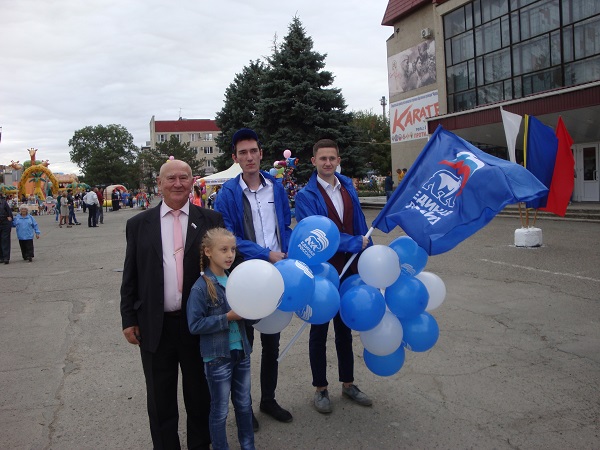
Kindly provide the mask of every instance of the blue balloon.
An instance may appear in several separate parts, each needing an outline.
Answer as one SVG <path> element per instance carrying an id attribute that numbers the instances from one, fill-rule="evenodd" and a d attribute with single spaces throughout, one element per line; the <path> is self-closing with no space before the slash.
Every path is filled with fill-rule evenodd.
<path id="1" fill-rule="evenodd" d="M 374 328 L 379 324 L 385 313 L 385 301 L 379 289 L 366 285 L 350 287 L 341 299 L 340 306 L 340 314 L 343 321 L 349 328 L 358 331 L 366 331 Z"/>
<path id="2" fill-rule="evenodd" d="M 349 276 L 343 281 L 342 282 L 339 288 L 340 296 L 341 297 L 352 287 L 362 285 L 366 285 L 366 283 L 361 279 L 359 274 L 354 274 L 350 276 Z"/>
<path id="3" fill-rule="evenodd" d="M 293 259 L 284 259 L 274 264 L 282 276 L 284 281 L 284 292 L 278 309 L 289 312 L 296 311 L 306 306 L 315 288 L 315 281 L 313 273 L 307 265 L 301 261 Z"/>
<path id="4" fill-rule="evenodd" d="M 400 320 L 403 328 L 403 346 L 414 352 L 424 352 L 432 348 L 439 338 L 439 327 L 434 317 L 428 313 L 424 312 L 418 316 L 407 320 Z"/>
<path id="5" fill-rule="evenodd" d="M 292 232 L 288 249 L 288 258 L 297 259 L 306 263 L 310 266 L 314 266 L 327 261 L 337 252 L 340 240 L 340 233 L 337 227 L 332 220 L 324 216 L 315 215 L 304 218 L 296 225 Z"/>
<path id="6" fill-rule="evenodd" d="M 417 278 L 402 273 L 394 283 L 385 290 L 385 300 L 390 311 L 394 314 L 401 320 L 415 317 L 424 312 L 427 306 L 429 299 L 429 293 L 425 285 Z"/>
<path id="7" fill-rule="evenodd" d="M 273 168 L 271 168 L 269 172 L 271 176 L 273 176 L 277 175 L 277 169 Z"/>
<path id="8" fill-rule="evenodd" d="M 416 243 L 413 239 L 408 236 L 401 236 L 390 243 L 389 247 L 393 249 L 398 255 L 400 259 L 402 273 L 403 273 L 413 276 L 421 272 L 427 264 L 428 258 L 427 252 Z"/>
<path id="9" fill-rule="evenodd" d="M 315 287 L 313 295 L 306 306 L 300 310 L 296 312 L 300 319 L 311 324 L 323 324 L 328 322 L 335 317 L 339 310 L 340 306 L 340 299 L 338 291 L 330 281 L 320 276 L 315 276 Z"/>
<path id="10" fill-rule="evenodd" d="M 364 349 L 363 354 L 364 360 L 367 367 L 371 372 L 379 376 L 390 376 L 399 372 L 403 365 L 405 360 L 405 351 L 403 346 L 400 346 L 397 350 L 389 355 L 383 356 L 378 356 L 371 353 Z"/>
<path id="11" fill-rule="evenodd" d="M 339 279 L 339 275 L 337 271 L 333 265 L 328 262 L 323 262 L 318 265 L 310 266 L 311 270 L 315 276 L 320 276 L 327 279 L 332 282 L 338 290 L 340 283 Z"/>

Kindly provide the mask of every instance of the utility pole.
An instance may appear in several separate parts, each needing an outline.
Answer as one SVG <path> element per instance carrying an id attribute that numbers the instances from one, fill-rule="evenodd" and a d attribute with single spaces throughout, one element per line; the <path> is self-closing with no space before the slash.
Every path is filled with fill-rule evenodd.
<path id="1" fill-rule="evenodd" d="M 385 96 L 382 96 L 380 100 L 380 104 L 382 105 L 383 113 L 383 118 L 385 122 L 386 116 L 386 106 L 387 104 Z"/>

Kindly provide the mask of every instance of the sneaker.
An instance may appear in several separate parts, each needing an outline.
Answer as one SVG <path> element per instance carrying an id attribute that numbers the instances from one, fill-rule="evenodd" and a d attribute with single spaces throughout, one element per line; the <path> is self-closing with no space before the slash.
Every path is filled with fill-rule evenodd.
<path id="1" fill-rule="evenodd" d="M 259 424 L 254 414 L 255 413 L 252 413 L 252 417 L 253 431 L 256 433 L 259 429 Z"/>
<path id="2" fill-rule="evenodd" d="M 350 399 L 363 406 L 372 406 L 372 400 L 355 385 L 354 384 L 347 388 L 342 385 L 342 395 Z"/>
<path id="3" fill-rule="evenodd" d="M 281 407 L 275 400 L 260 402 L 260 411 L 272 417 L 276 420 L 280 422 L 288 423 L 293 420 L 291 413 Z"/>
<path id="4" fill-rule="evenodd" d="M 324 414 L 331 413 L 332 411 L 331 403 L 329 397 L 327 389 L 321 391 L 316 391 L 314 395 L 314 406 L 317 411 Z"/>

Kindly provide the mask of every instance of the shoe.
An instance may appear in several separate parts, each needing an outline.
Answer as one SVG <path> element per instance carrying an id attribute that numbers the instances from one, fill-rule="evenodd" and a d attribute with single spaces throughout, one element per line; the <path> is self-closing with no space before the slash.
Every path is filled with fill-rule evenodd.
<path id="1" fill-rule="evenodd" d="M 354 384 L 347 388 L 342 385 L 342 395 L 350 399 L 363 406 L 372 406 L 372 400 L 355 385 Z"/>
<path id="2" fill-rule="evenodd" d="M 314 395 L 314 406 L 317 411 L 324 414 L 331 413 L 332 411 L 331 403 L 329 397 L 327 388 L 326 390 L 320 391 L 316 391 Z"/>
<path id="3" fill-rule="evenodd" d="M 28 257 L 28 261 L 31 262 L 32 262 L 32 257 Z"/>
<path id="4" fill-rule="evenodd" d="M 256 433 L 259 429 L 259 424 L 253 412 L 252 414 L 252 419 L 253 431 Z"/>
<path id="5" fill-rule="evenodd" d="M 290 423 L 293 419 L 292 415 L 289 412 L 282 408 L 278 404 L 275 400 L 260 402 L 260 411 L 272 417 L 279 422 Z"/>
<path id="6" fill-rule="evenodd" d="M 82 223 L 79 222 L 75 223 L 75 225 L 82 225 L 80 224 Z"/>
<path id="7" fill-rule="evenodd" d="M 71 228 L 73 226 L 71 225 L 67 225 L 67 228 Z"/>
<path id="8" fill-rule="evenodd" d="M 7 264 L 5 265 L 9 264 L 9 260 L 4 260 L 4 264 Z"/>

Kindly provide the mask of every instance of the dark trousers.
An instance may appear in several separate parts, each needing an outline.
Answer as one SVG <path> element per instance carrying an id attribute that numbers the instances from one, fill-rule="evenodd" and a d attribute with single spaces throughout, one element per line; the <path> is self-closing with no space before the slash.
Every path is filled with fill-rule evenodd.
<path id="1" fill-rule="evenodd" d="M 177 401 L 179 368 L 181 367 L 183 395 L 187 418 L 187 444 L 189 449 L 209 449 L 210 439 L 209 425 L 210 403 L 210 396 L 198 345 L 183 344 L 180 334 L 180 317 L 170 317 L 165 315 L 161 337 L 156 353 L 140 350 L 146 382 L 147 394 L 147 404 L 150 426 L 154 449 L 163 449 L 168 450 L 181 448 L 178 433 L 179 410 Z"/>
<path id="2" fill-rule="evenodd" d="M 321 325 L 312 325 L 310 330 L 309 345 L 309 355 L 313 380 L 312 384 L 316 387 L 321 387 L 328 386 L 327 376 L 326 371 L 327 367 L 326 352 L 326 347 L 329 322 Z M 333 320 L 335 335 L 335 343 L 338 361 L 339 382 L 353 382 L 354 355 L 353 355 L 351 330 L 344 324 L 338 311 Z"/>
<path id="3" fill-rule="evenodd" d="M 33 239 L 30 239 L 26 240 L 19 240 L 19 244 L 21 249 L 23 259 L 26 259 L 30 257 L 34 258 L 34 250 Z"/>
<path id="4" fill-rule="evenodd" d="M 8 221 L 5 217 L 0 220 L 0 262 L 6 260 L 6 261 L 10 260 L 11 244 L 11 230 L 12 222 Z"/>
<path id="5" fill-rule="evenodd" d="M 96 220 L 97 223 L 103 224 L 103 209 L 102 205 L 101 205 L 97 207 Z"/>
<path id="6" fill-rule="evenodd" d="M 93 227 L 97 226 L 97 222 L 96 215 L 97 206 L 93 204 L 92 205 L 88 204 L 87 206 L 88 210 L 88 227 Z"/>
<path id="7" fill-rule="evenodd" d="M 278 365 L 280 333 L 272 334 L 266 334 L 260 333 L 262 347 L 260 375 L 261 389 L 261 403 L 271 401 L 275 399 L 275 392 L 278 380 Z M 254 338 L 254 328 L 246 322 L 246 330 L 250 345 L 253 346 Z"/>

